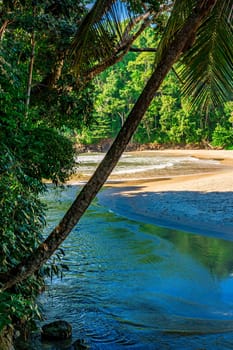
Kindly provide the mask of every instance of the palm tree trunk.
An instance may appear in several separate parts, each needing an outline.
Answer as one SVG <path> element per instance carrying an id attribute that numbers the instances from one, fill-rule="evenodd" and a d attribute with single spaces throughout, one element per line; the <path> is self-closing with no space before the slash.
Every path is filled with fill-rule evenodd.
<path id="1" fill-rule="evenodd" d="M 2 285 L 2 290 L 5 290 L 22 281 L 39 269 L 51 256 L 66 238 L 74 227 L 78 222 L 98 192 L 104 184 L 110 174 L 124 151 L 155 95 L 162 82 L 173 65 L 179 58 L 190 39 L 197 30 L 203 20 L 209 13 L 215 4 L 216 0 L 200 0 L 189 17 L 181 30 L 175 35 L 174 39 L 164 52 L 160 61 L 133 108 L 111 147 L 91 178 L 81 191 L 59 224 L 54 229 L 48 237 L 31 255 L 27 257 L 18 265 L 6 273 L 0 274 L 0 281 Z"/>

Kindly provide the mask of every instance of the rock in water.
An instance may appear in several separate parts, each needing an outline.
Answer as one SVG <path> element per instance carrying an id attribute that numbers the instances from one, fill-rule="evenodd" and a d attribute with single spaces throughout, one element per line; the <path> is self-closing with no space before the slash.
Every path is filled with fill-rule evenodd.
<path id="1" fill-rule="evenodd" d="M 71 338 L 72 334 L 72 327 L 67 321 L 59 320 L 51 323 L 47 324 L 42 327 L 42 339 L 51 340 L 63 340 Z"/>
<path id="2" fill-rule="evenodd" d="M 85 340 L 79 339 L 74 342 L 69 350 L 85 350 L 89 349 L 89 347 L 87 343 L 86 344 Z"/>

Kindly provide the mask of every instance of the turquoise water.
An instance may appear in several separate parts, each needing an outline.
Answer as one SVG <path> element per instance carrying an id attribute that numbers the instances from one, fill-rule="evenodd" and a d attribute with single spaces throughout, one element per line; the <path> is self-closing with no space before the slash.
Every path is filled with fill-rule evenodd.
<path id="1" fill-rule="evenodd" d="M 233 349 L 233 242 L 159 227 L 154 225 L 130 220 L 117 215 L 99 204 L 97 199 L 63 245 L 66 255 L 63 261 L 69 265 L 70 271 L 65 273 L 63 279 L 55 278 L 41 298 L 41 301 L 46 319 L 45 323 L 59 319 L 64 319 L 72 323 L 73 329 L 73 339 L 84 339 L 91 349 L 219 349 Z M 49 191 L 46 200 L 49 206 L 48 217 L 48 231 L 56 224 L 80 188 L 76 186 L 69 186 L 60 191 Z"/>

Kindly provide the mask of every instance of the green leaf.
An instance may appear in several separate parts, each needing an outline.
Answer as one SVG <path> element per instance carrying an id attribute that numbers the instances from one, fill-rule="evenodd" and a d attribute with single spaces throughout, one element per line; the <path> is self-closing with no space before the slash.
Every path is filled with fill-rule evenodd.
<path id="1" fill-rule="evenodd" d="M 197 1 L 193 0 L 188 1 L 184 0 L 176 0 L 175 2 L 174 0 L 174 5 L 170 14 L 168 14 L 169 18 L 161 39 L 157 49 L 156 62 L 155 61 L 156 64 L 160 61 L 163 54 L 163 53 L 169 45 L 173 40 L 175 34 L 182 28 L 184 24 L 191 12 Z"/>
<path id="2" fill-rule="evenodd" d="M 185 97 L 189 99 L 191 108 L 200 109 L 206 112 L 213 107 L 222 106 L 224 102 L 232 98 L 233 94 L 233 35 L 232 24 L 229 19 L 229 14 L 232 6 L 228 0 L 218 0 L 215 7 L 207 20 L 202 25 L 199 29 L 193 47 L 186 53 L 181 61 L 180 70 L 179 74 L 184 83 L 183 88 L 183 93 Z"/>
<path id="3" fill-rule="evenodd" d="M 122 38 L 123 29 L 127 21 L 131 21 L 132 14 L 128 7 L 124 1 L 108 0 L 97 0 L 91 10 L 83 20 L 74 38 L 72 46 L 72 52 L 74 64 L 74 70 L 79 74 L 84 71 L 93 66 L 94 63 L 98 63 L 107 58 L 117 49 L 117 43 L 119 43 Z"/>

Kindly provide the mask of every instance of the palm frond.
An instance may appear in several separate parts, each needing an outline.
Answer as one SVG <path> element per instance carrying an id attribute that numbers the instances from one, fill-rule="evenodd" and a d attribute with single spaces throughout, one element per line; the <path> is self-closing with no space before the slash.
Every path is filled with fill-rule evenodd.
<path id="1" fill-rule="evenodd" d="M 232 0 L 218 0 L 212 12 L 207 20 L 202 25 L 198 31 L 195 42 L 191 49 L 184 55 L 180 63 L 180 69 L 179 73 L 181 78 L 184 83 L 183 90 L 184 96 L 188 98 L 191 107 L 201 109 L 207 112 L 211 106 L 219 106 L 233 97 L 233 34 L 232 17 L 229 15 L 232 10 Z"/>
<path id="2" fill-rule="evenodd" d="M 173 40 L 175 34 L 180 30 L 190 14 L 193 8 L 196 4 L 196 0 L 175 0 L 174 3 L 173 7 L 170 13 L 168 13 L 169 18 L 158 47 L 157 52 L 155 64 L 156 64 L 160 61 L 164 51 L 169 45 Z"/>
<path id="3" fill-rule="evenodd" d="M 91 67 L 96 63 L 98 63 L 107 58 L 110 54 L 116 50 L 117 44 L 122 39 L 123 27 L 126 22 L 131 20 L 131 13 L 128 7 L 124 1 L 114 0 L 97 0 L 93 7 L 84 19 L 79 27 L 72 44 L 72 48 L 71 48 L 75 70 L 78 71 L 86 70 Z"/>

